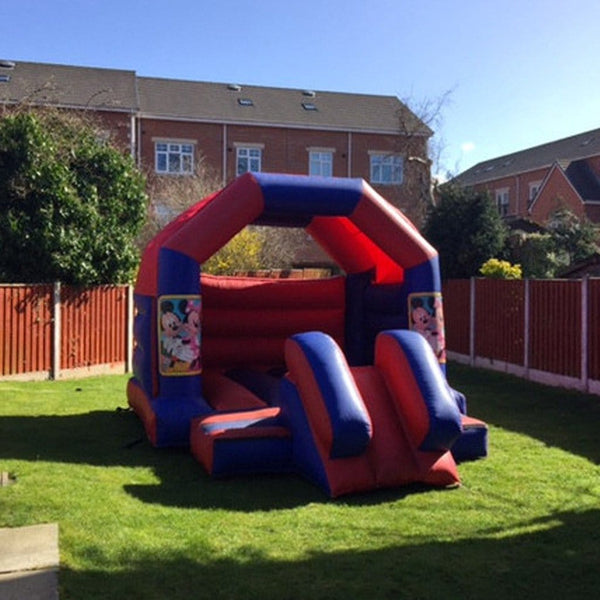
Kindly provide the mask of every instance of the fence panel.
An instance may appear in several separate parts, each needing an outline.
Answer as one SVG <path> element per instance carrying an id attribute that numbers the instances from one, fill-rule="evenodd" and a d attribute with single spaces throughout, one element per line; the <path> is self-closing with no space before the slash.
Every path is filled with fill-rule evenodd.
<path id="1" fill-rule="evenodd" d="M 530 281 L 530 347 L 529 364 L 531 368 L 571 377 L 579 378 L 581 374 L 581 282 L 576 280 L 557 280 L 537 281 Z"/>
<path id="2" fill-rule="evenodd" d="M 50 372 L 52 363 L 52 299 L 53 289 L 52 285 L 0 285 L 0 329 L 2 333 L 2 341 L 0 345 L 0 376 L 9 375 L 17 375 L 35 372 Z"/>
<path id="3" fill-rule="evenodd" d="M 446 280 L 443 285 L 443 296 L 445 323 L 445 330 L 447 349 L 462 354 L 469 354 L 470 350 L 470 280 Z"/>
<path id="4" fill-rule="evenodd" d="M 595 380 L 600 380 L 600 279 L 594 279 L 588 281 L 588 288 L 589 292 L 588 301 L 588 313 L 589 317 L 588 324 L 588 360 L 589 378 Z"/>
<path id="5" fill-rule="evenodd" d="M 61 286 L 61 369 L 71 369 L 103 364 L 125 363 L 127 355 L 127 286 L 102 286 L 91 288 L 82 288 L 74 286 Z"/>
<path id="6" fill-rule="evenodd" d="M 475 354 L 480 357 L 507 362 L 513 364 L 522 364 L 524 356 L 524 348 L 525 282 L 520 280 L 477 279 L 476 284 L 475 319 L 476 323 Z"/>

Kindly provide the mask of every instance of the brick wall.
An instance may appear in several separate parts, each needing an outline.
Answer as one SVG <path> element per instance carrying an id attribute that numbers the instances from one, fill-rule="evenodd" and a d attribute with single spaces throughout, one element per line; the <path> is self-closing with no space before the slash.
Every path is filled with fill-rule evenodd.
<path id="1" fill-rule="evenodd" d="M 309 149 L 316 148 L 331 150 L 333 157 L 333 175 L 341 177 L 357 177 L 370 181 L 370 151 L 379 151 L 402 154 L 405 159 L 405 186 L 385 186 L 377 191 L 399 206 L 413 202 L 415 194 L 413 180 L 423 187 L 429 188 L 429 168 L 424 178 L 423 163 L 427 158 L 426 142 L 423 138 L 363 133 L 355 133 L 275 127 L 181 122 L 177 121 L 143 119 L 140 128 L 140 157 L 143 168 L 151 172 L 154 168 L 154 149 L 156 140 L 185 140 L 194 143 L 198 154 L 203 156 L 216 171 L 218 177 L 225 182 L 231 181 L 236 176 L 236 149 L 240 144 L 259 145 L 262 149 L 262 171 L 269 172 L 307 174 L 309 167 Z M 390 187 L 394 187 L 394 198 L 390 198 Z M 421 162 L 408 160 L 409 156 L 418 158 Z"/>

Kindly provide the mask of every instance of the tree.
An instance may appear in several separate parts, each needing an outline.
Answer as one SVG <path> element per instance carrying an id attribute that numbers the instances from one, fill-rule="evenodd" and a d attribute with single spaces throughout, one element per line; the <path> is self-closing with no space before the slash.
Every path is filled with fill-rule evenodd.
<path id="1" fill-rule="evenodd" d="M 504 245 L 507 233 L 506 228 L 488 194 L 450 185 L 446 185 L 441 188 L 438 203 L 430 209 L 423 232 L 424 236 L 439 251 L 441 272 L 444 278 L 466 278 L 479 275 L 479 269 L 487 259 L 498 256 Z"/>
<path id="2" fill-rule="evenodd" d="M 138 245 L 142 248 L 167 224 L 185 210 L 211 194 L 221 189 L 223 183 L 213 168 L 209 166 L 203 156 L 199 155 L 194 166 L 194 174 L 181 176 L 165 175 L 158 175 L 152 172 L 146 174 L 149 199 L 148 218 L 138 237 Z"/>
<path id="3" fill-rule="evenodd" d="M 443 150 L 443 141 L 436 130 L 441 129 L 443 109 L 450 103 L 452 91 L 448 90 L 438 97 L 419 100 L 412 98 L 404 99 L 398 113 L 398 135 L 396 136 L 395 151 L 404 157 L 402 186 L 389 186 L 386 190 L 386 199 L 399 208 L 420 228 L 425 222 L 429 208 L 433 203 L 433 191 L 431 171 L 438 172 Z"/>
<path id="4" fill-rule="evenodd" d="M 71 284 L 86 284 L 117 283 L 129 281 L 138 263 L 138 254 L 134 241 L 146 217 L 146 197 L 143 178 L 132 158 L 106 142 L 101 130 L 83 116 L 65 112 L 17 110 L 0 119 L 0 235 L 3 250 L 0 254 L 0 282 L 48 282 L 58 280 Z"/>
<path id="5" fill-rule="evenodd" d="M 566 265 L 575 264 L 585 260 L 599 251 L 598 242 L 598 234 L 592 223 L 585 218 L 580 218 L 567 208 L 561 208 L 551 214 L 547 224 L 547 229 L 552 238 L 556 252 L 565 256 Z"/>
<path id="6" fill-rule="evenodd" d="M 560 256 L 550 233 L 543 231 L 528 232 L 517 229 L 509 233 L 504 250 L 504 254 L 507 259 L 521 265 L 524 277 L 540 279 L 554 277 L 561 267 L 566 266 L 564 258 Z"/>

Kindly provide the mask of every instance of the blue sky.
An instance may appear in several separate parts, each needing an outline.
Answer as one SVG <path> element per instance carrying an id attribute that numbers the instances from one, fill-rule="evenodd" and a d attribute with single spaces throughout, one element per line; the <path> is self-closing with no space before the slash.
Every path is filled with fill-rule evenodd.
<path id="1" fill-rule="evenodd" d="M 420 111 L 446 97 L 435 123 L 437 145 L 442 148 L 440 171 L 457 173 L 483 160 L 600 127 L 600 24 L 599 0 L 507 0 L 496 2 L 481 0 L 310 0 L 291 2 L 276 0 L 4 0 L 0 3 L 0 58 L 135 70 L 139 75 L 375 94 L 396 95 Z"/>

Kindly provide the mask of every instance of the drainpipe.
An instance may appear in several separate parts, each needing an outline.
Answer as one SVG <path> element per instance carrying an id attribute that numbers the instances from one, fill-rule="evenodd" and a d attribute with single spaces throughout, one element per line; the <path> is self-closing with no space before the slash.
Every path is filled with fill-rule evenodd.
<path id="1" fill-rule="evenodd" d="M 347 153 L 347 175 L 349 178 L 352 177 L 352 133 L 348 131 Z"/>
<path id="2" fill-rule="evenodd" d="M 136 161 L 136 149 L 137 145 L 136 124 L 135 114 L 133 112 L 130 117 L 130 153 L 132 158 Z"/>
<path id="3" fill-rule="evenodd" d="M 137 140 L 136 138 L 137 144 L 137 161 L 138 167 L 142 167 L 142 137 L 141 133 L 142 131 L 142 120 L 139 116 L 136 120 L 137 124 Z"/>
<path id="4" fill-rule="evenodd" d="M 227 124 L 223 124 L 223 131 L 222 140 L 223 138 L 222 147 L 222 181 L 224 187 L 227 183 L 227 157 L 228 135 Z"/>

